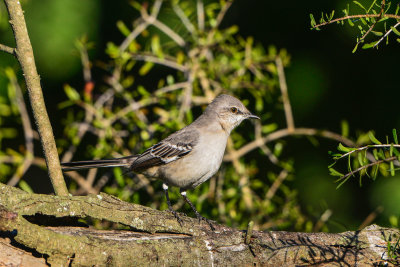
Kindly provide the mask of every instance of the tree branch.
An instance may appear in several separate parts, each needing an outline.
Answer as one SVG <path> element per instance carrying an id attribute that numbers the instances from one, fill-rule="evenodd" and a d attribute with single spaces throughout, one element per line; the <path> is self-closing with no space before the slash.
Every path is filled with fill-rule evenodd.
<path id="1" fill-rule="evenodd" d="M 390 229 L 372 225 L 360 231 L 334 234 L 322 233 L 268 232 L 255 231 L 250 228 L 246 231 L 215 224 L 216 230 L 212 232 L 207 224 L 199 224 L 198 220 L 183 216 L 184 222 L 182 228 L 171 213 L 167 211 L 159 211 L 137 205 L 124 202 L 105 194 L 82 197 L 69 197 L 29 194 L 18 189 L 0 184 L 0 240 L 7 232 L 13 244 L 21 244 L 24 249 L 34 250 L 46 258 L 47 263 L 57 266 L 118 266 L 181 265 L 190 266 L 194 265 L 209 266 L 217 265 L 244 266 L 301 266 L 305 265 L 324 266 L 329 265 L 352 266 L 377 265 L 384 261 L 391 261 L 394 265 L 396 261 L 388 256 L 388 243 L 395 247 L 399 234 L 399 229 Z M 96 230 L 92 228 L 74 227 L 65 226 L 67 217 L 92 218 L 109 220 L 131 226 L 131 230 Z M 47 226 L 53 216 L 63 219 L 58 221 L 57 227 Z M 74 222 L 69 220 L 70 225 Z"/>
<path id="2" fill-rule="evenodd" d="M 283 64 L 281 58 L 277 57 L 275 62 L 276 62 L 277 69 L 280 87 L 282 96 L 282 100 L 284 108 L 287 126 L 288 131 L 293 131 L 295 128 L 294 120 L 290 102 L 288 94 L 288 91 L 286 81 Z"/>
<path id="3" fill-rule="evenodd" d="M 319 27 L 338 22 L 349 19 L 362 18 L 381 18 L 379 17 L 386 18 L 390 18 L 398 20 L 400 19 L 400 15 L 390 14 L 383 14 L 385 15 L 377 14 L 360 14 L 356 15 L 350 15 L 343 17 L 335 19 L 322 23 L 318 24 L 313 26 L 313 28 L 319 28 Z"/>
<path id="4" fill-rule="evenodd" d="M 20 1 L 12 0 L 5 0 L 6 5 L 14 35 L 16 43 L 16 55 L 22 69 L 28 90 L 34 116 L 40 137 L 48 169 L 48 171 L 54 190 L 57 195 L 68 195 L 68 191 L 61 171 L 60 163 L 52 129 L 46 109 L 40 83 L 40 78 L 36 69 L 32 47 L 30 42 Z"/>
<path id="5" fill-rule="evenodd" d="M 2 44 L 0 44 L 0 51 L 1 51 L 14 55 L 16 54 L 16 49 Z"/>
<path id="6" fill-rule="evenodd" d="M 324 130 L 319 130 L 311 128 L 296 128 L 290 132 L 288 129 L 282 129 L 274 132 L 266 136 L 261 138 L 257 138 L 257 139 L 245 145 L 237 150 L 235 154 L 229 154 L 224 157 L 224 161 L 232 161 L 237 158 L 239 158 L 253 150 L 269 142 L 289 136 L 295 136 L 299 135 L 310 136 L 318 136 L 338 141 L 343 143 L 350 147 L 355 145 L 352 141 L 336 133 L 330 131 Z"/>

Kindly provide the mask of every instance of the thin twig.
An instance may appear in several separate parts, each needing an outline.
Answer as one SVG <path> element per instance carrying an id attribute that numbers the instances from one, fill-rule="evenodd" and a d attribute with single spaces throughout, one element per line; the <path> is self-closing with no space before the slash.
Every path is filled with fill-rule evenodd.
<path id="1" fill-rule="evenodd" d="M 233 3 L 233 1 L 232 0 L 228 0 L 222 8 L 217 16 L 216 20 L 216 24 L 215 24 L 214 28 L 218 28 L 226 14 L 226 13 Z"/>
<path id="2" fill-rule="evenodd" d="M 192 35 L 196 35 L 196 31 L 194 26 L 190 21 L 178 4 L 173 4 L 172 6 L 174 11 L 180 19 L 181 20 L 183 24 L 186 28 Z"/>
<path id="3" fill-rule="evenodd" d="M 183 47 L 187 44 L 186 43 L 184 39 L 170 28 L 165 24 L 158 20 L 155 20 L 152 24 L 156 27 L 160 29 L 162 31 L 168 36 L 176 43 L 180 46 Z"/>
<path id="4" fill-rule="evenodd" d="M 382 144 L 380 145 L 369 145 L 357 148 L 342 155 L 339 159 L 346 157 L 353 153 L 358 152 L 371 148 L 390 148 L 392 146 L 398 148 L 400 148 L 400 145 L 396 144 Z"/>
<path id="5" fill-rule="evenodd" d="M 187 84 L 184 91 L 182 103 L 179 111 L 178 120 L 180 121 L 182 120 L 185 113 L 188 109 L 190 109 L 192 101 L 193 89 L 194 75 L 193 71 L 188 74 L 189 75 L 188 79 Z"/>
<path id="6" fill-rule="evenodd" d="M 73 180 L 82 188 L 88 193 L 93 194 L 98 194 L 99 191 L 92 187 L 92 185 L 82 176 L 76 172 L 74 171 L 70 172 L 67 172 L 66 175 L 70 177 Z"/>
<path id="7" fill-rule="evenodd" d="M 282 58 L 278 57 L 276 59 L 276 63 L 279 81 L 281 91 L 284 110 L 287 124 L 288 131 L 293 131 L 295 128 L 294 120 L 290 102 L 288 94 L 288 90 L 287 86 L 286 81 L 283 64 L 281 59 Z"/>
<path id="8" fill-rule="evenodd" d="M 236 151 L 235 156 L 227 155 L 224 157 L 224 161 L 232 161 L 237 158 L 241 157 L 246 154 L 255 149 L 269 142 L 289 136 L 303 135 L 306 136 L 320 136 L 329 139 L 338 141 L 349 146 L 354 146 L 355 144 L 350 140 L 344 137 L 339 134 L 329 131 L 325 130 L 319 130 L 312 128 L 295 128 L 292 132 L 287 129 L 282 129 L 274 132 L 262 138 L 258 138 L 255 140 L 245 145 Z"/>
<path id="9" fill-rule="evenodd" d="M 15 91 L 16 97 L 16 102 L 20 113 L 25 141 L 26 150 L 23 163 L 17 170 L 10 180 L 7 185 L 14 186 L 18 183 L 20 179 L 31 165 L 33 160 L 34 155 L 34 151 L 33 134 L 32 125 L 29 116 L 25 103 L 21 88 L 18 83 L 15 76 L 12 76 L 10 81 Z"/>
<path id="10" fill-rule="evenodd" d="M 376 161 L 373 162 L 366 165 L 360 167 L 355 170 L 352 171 L 343 176 L 336 180 L 338 181 L 336 182 L 345 180 L 349 177 L 363 170 L 373 166 L 376 165 L 386 162 L 388 162 L 396 160 L 398 158 L 395 156 Z"/>
<path id="11" fill-rule="evenodd" d="M 156 63 L 157 64 L 166 66 L 183 72 L 187 71 L 187 67 L 176 62 L 177 61 L 170 58 L 157 58 L 159 57 L 152 55 L 154 54 L 142 53 L 133 53 L 135 54 L 131 54 L 131 56 L 133 59 L 143 61 Z"/>
<path id="12" fill-rule="evenodd" d="M 142 21 L 139 25 L 135 27 L 135 28 L 125 39 L 121 44 L 119 47 L 119 49 L 121 52 L 125 51 L 131 42 L 136 39 L 136 37 L 146 29 L 149 25 L 149 23 Z M 142 20 L 141 18 L 140 20 Z"/>
<path id="13" fill-rule="evenodd" d="M 313 26 L 313 28 L 319 28 L 319 27 L 338 22 L 349 19 L 362 18 L 379 18 L 380 16 L 380 14 L 359 14 L 357 15 L 350 15 L 343 17 L 335 19 L 322 23 Z M 390 14 L 385 14 L 381 17 L 384 18 L 390 18 L 398 20 L 400 19 L 400 15 Z"/>
<path id="14" fill-rule="evenodd" d="M 204 5 L 203 0 L 197 0 L 197 15 L 198 27 L 200 31 L 204 31 L 204 22 L 205 18 L 204 13 Z"/>
<path id="15" fill-rule="evenodd" d="M 160 8 L 161 8 L 162 1 L 161 0 L 157 0 L 153 6 L 152 14 L 150 16 L 144 8 L 142 8 L 141 13 L 141 15 L 144 21 L 149 24 L 153 25 L 158 28 L 162 31 L 168 36 L 176 43 L 180 46 L 182 47 L 186 44 L 185 40 L 170 28 L 162 22 L 158 20 L 157 21 L 157 16 Z"/>
<path id="16" fill-rule="evenodd" d="M 0 51 L 2 51 L 10 54 L 15 55 L 16 51 L 16 49 L 8 46 L 6 45 L 0 44 Z"/>
<path id="17" fill-rule="evenodd" d="M 288 176 L 288 171 L 286 170 L 282 170 L 267 192 L 265 196 L 265 198 L 267 201 L 271 200 L 276 193 L 276 192 L 283 182 Z"/>
<path id="18" fill-rule="evenodd" d="M 148 18 L 148 21 L 144 20 L 144 18 L 139 18 L 139 25 L 135 27 L 135 28 L 125 39 L 121 44 L 119 48 L 121 52 L 125 51 L 131 42 L 136 39 L 136 37 L 146 29 L 151 23 L 147 22 L 150 21 L 155 21 L 158 15 L 162 4 L 162 0 L 156 0 L 152 8 L 152 11 L 150 16 L 148 15 L 146 9 L 145 11 L 144 6 L 141 11 L 142 17 L 144 16 L 143 15 Z"/>
<path id="19" fill-rule="evenodd" d="M 377 208 L 368 215 L 360 225 L 358 229 L 359 230 L 361 230 L 370 225 L 376 218 L 379 214 L 383 212 L 384 209 L 383 206 L 378 206 Z"/>
<path id="20" fill-rule="evenodd" d="M 313 232 L 318 232 L 322 227 L 329 219 L 333 213 L 332 210 L 328 209 L 324 211 L 320 217 L 320 218 L 316 223 L 313 229 Z"/>
<path id="21" fill-rule="evenodd" d="M 90 62 L 87 50 L 84 43 L 82 43 L 79 47 L 81 62 L 83 69 L 83 73 L 84 81 L 87 82 L 87 83 L 92 81 L 92 77 L 91 73 Z"/>
<path id="22" fill-rule="evenodd" d="M 180 89 L 185 88 L 187 85 L 188 87 L 189 82 L 185 81 L 187 82 L 182 82 L 173 84 L 157 89 L 154 93 L 154 95 L 157 95 L 169 92 Z"/>
<path id="23" fill-rule="evenodd" d="M 385 0 L 382 0 L 380 14 L 379 12 L 379 16 L 375 21 L 369 28 L 366 32 L 360 39 L 357 43 L 358 44 L 362 42 L 366 37 L 373 29 L 378 22 L 380 17 L 381 17 L 384 11 L 385 5 Z M 367 12 L 369 12 L 368 10 Z"/>
<path id="24" fill-rule="evenodd" d="M 397 28 L 400 24 L 400 21 L 394 25 L 391 29 L 387 31 L 383 37 L 381 37 L 373 47 L 374 48 L 384 39 L 393 31 L 393 28 Z"/>
<path id="25" fill-rule="evenodd" d="M 264 144 L 265 145 L 260 146 L 260 148 L 266 155 L 273 164 L 277 165 L 279 164 L 279 160 L 273 153 L 269 148 L 269 147 Z M 255 135 L 256 139 L 261 138 L 262 138 L 262 125 L 260 121 L 258 119 L 255 123 Z"/>
<path id="26" fill-rule="evenodd" d="M 149 98 L 151 99 L 144 99 L 138 102 L 131 103 L 127 106 L 115 113 L 109 118 L 108 119 L 106 122 L 108 125 L 112 125 L 116 120 L 126 115 L 127 113 L 136 111 L 137 110 L 144 107 L 158 102 L 158 99 L 154 98 Z"/>

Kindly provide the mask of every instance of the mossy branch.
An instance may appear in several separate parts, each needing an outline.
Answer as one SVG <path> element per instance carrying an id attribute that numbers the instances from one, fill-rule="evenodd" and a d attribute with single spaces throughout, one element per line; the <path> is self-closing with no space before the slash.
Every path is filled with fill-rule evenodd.
<path id="1" fill-rule="evenodd" d="M 216 231 L 211 231 L 207 224 L 200 224 L 196 219 L 185 217 L 183 227 L 178 224 L 172 214 L 124 202 L 105 194 L 80 197 L 56 196 L 30 194 L 15 188 L 0 184 L 0 232 L 0 240 L 6 235 L 13 240 L 14 246 L 20 244 L 41 254 L 49 264 L 57 266 L 123 266 L 174 265 L 225 265 L 288 266 L 310 264 L 318 265 L 335 264 L 352 266 L 366 264 L 370 265 L 392 260 L 387 253 L 388 244 L 394 246 L 400 234 L 398 229 L 381 228 L 374 225 L 357 232 L 346 232 L 337 234 L 317 233 L 265 232 L 248 230 L 248 232 L 216 224 Z M 33 223 L 27 219 L 26 215 L 34 216 L 38 214 L 59 217 L 86 217 L 109 220 L 131 226 L 132 230 L 115 230 L 107 231 L 88 228 L 66 226 L 48 227 L 45 221 Z M 5 242 L 0 242 L 1 249 Z M 22 257 L 20 252 L 15 256 Z"/>

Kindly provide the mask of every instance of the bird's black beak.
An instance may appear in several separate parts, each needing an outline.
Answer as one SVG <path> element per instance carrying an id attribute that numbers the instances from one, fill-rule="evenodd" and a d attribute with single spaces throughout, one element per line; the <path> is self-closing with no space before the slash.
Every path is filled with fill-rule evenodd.
<path id="1" fill-rule="evenodd" d="M 260 120 L 261 119 L 257 116 L 250 113 L 247 115 L 247 119 L 256 119 Z"/>

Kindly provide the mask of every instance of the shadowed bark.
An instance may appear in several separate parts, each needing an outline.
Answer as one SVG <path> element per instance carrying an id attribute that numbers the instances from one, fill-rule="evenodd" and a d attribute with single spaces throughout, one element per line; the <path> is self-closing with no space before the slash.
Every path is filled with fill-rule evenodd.
<path id="1" fill-rule="evenodd" d="M 181 227 L 172 214 L 167 211 L 160 211 L 134 204 L 124 202 L 114 197 L 104 194 L 72 197 L 30 194 L 15 188 L 0 184 L 0 237 L 4 238 L 0 244 L 0 251 L 13 251 L 8 258 L 2 258 L 3 263 L 7 260 L 36 260 L 40 264 L 50 264 L 54 266 L 145 266 L 149 265 L 184 266 L 200 265 L 205 266 L 295 266 L 311 265 L 322 266 L 376 266 L 389 260 L 388 249 L 388 242 L 395 244 L 399 237 L 400 231 L 372 225 L 360 231 L 334 234 L 326 233 L 308 233 L 245 231 L 216 224 L 213 232 L 204 221 L 200 225 L 197 219 L 182 216 L 184 222 Z M 91 227 L 71 226 L 71 218 L 90 218 L 106 220 L 128 226 L 131 230 L 98 230 Z"/>

